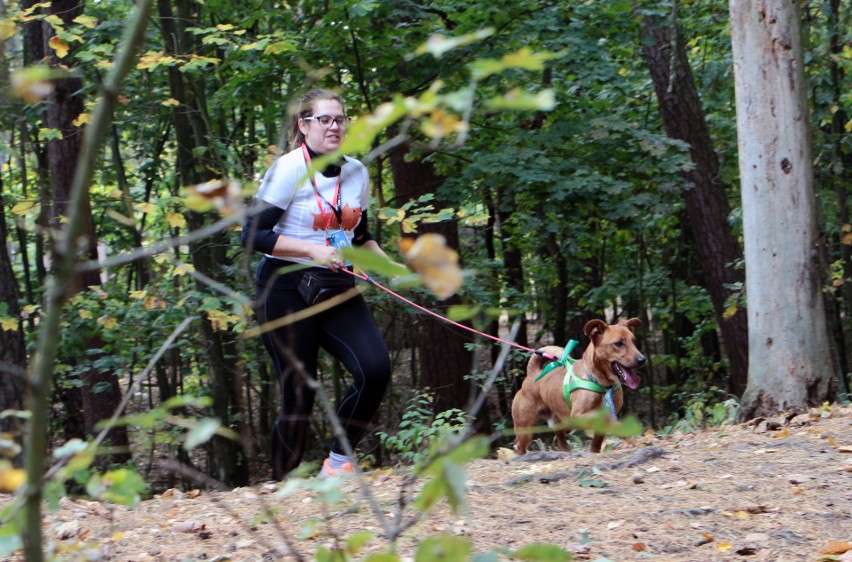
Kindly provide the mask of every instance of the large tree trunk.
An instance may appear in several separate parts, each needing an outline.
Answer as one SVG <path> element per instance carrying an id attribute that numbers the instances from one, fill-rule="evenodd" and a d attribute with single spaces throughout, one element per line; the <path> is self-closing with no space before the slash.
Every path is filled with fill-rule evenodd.
<path id="1" fill-rule="evenodd" d="M 190 80 L 173 66 L 169 71 L 171 96 L 182 103 L 173 112 L 177 145 L 177 162 L 178 180 L 183 185 L 203 183 L 216 177 L 216 159 L 207 155 L 215 152 L 215 143 L 211 133 L 201 84 Z M 226 329 L 215 330 L 206 316 L 202 320 L 202 328 L 211 380 L 214 413 L 224 425 L 243 435 L 245 430 L 241 405 L 243 393 L 236 333 Z M 176 0 L 177 18 L 169 0 L 158 0 L 157 4 L 167 53 L 180 56 L 194 53 L 191 35 L 187 31 L 198 19 L 193 7 L 199 6 L 190 0 Z M 226 485 L 238 486 L 248 484 L 249 473 L 246 455 L 240 443 L 217 435 L 213 437 L 210 473 Z M 220 233 L 207 239 L 190 243 L 190 250 L 194 267 L 202 274 L 223 283 L 227 282 L 226 268 L 230 262 L 227 250 L 234 242 L 227 233 Z M 193 230 L 203 227 L 207 219 L 198 213 L 188 213 L 188 226 Z"/>
<path id="2" fill-rule="evenodd" d="M 0 319 L 9 318 L 16 319 L 19 323 L 13 330 L 0 326 L 0 412 L 10 409 L 23 410 L 24 375 L 26 366 L 26 353 L 23 329 L 20 323 L 19 291 L 8 249 L 8 235 L 4 204 L 0 204 Z M 5 42 L 0 42 L 0 83 L 9 84 L 9 69 L 6 58 Z M 0 419 L 0 432 L 11 433 L 15 428 L 15 420 L 10 417 Z M 0 100 L 0 110 L 6 115 L 12 115 L 12 107 L 8 100 Z M 0 202 L 3 202 L 3 178 L 0 174 Z M 0 7 L 0 16 L 5 15 Z"/>
<path id="3" fill-rule="evenodd" d="M 730 7 L 742 191 L 750 344 L 749 381 L 739 416 L 744 419 L 817 405 L 831 397 L 834 371 L 822 294 L 821 264 L 819 259 L 810 134 L 798 4 L 792 0 L 731 0 Z"/>
<path id="4" fill-rule="evenodd" d="M 49 98 L 44 120 L 47 127 L 61 132 L 63 137 L 47 141 L 46 148 L 53 204 L 49 215 L 51 227 L 57 230 L 62 227 L 62 219 L 67 213 L 67 206 L 71 196 L 71 185 L 80 151 L 83 130 L 74 123 L 83 111 L 82 80 L 76 76 L 53 81 L 54 89 Z M 112 416 L 121 401 L 121 390 L 115 373 L 92 367 L 82 373 L 79 402 L 73 390 L 66 389 L 66 414 L 71 419 L 82 420 L 82 437 L 97 433 L 97 423 Z M 111 461 L 120 463 L 130 461 L 129 442 L 126 427 L 122 425 L 112 429 L 107 443 L 112 447 Z M 49 7 L 51 15 L 61 18 L 65 25 L 70 25 L 72 20 L 83 14 L 83 4 L 77 0 L 54 0 Z M 97 260 L 97 243 L 89 199 L 86 191 L 84 204 L 85 257 Z M 74 293 L 101 284 L 99 271 L 93 270 L 79 275 L 68 291 Z M 97 336 L 86 340 L 87 349 L 101 349 L 104 343 Z M 63 62 L 53 53 L 50 58 L 52 65 L 56 66 Z M 44 34 L 45 45 L 51 34 Z M 82 411 L 76 412 L 78 404 Z"/>
<path id="5" fill-rule="evenodd" d="M 23 410 L 24 376 L 27 362 L 23 329 L 21 323 L 14 329 L 0 328 L 0 412 L 11 409 Z M 5 206 L 0 204 L 0 318 L 9 317 L 20 320 L 20 312 L 18 288 L 8 251 Z M 11 417 L 0 419 L 0 432 L 13 432 L 15 420 Z M 2 177 L 0 177 L 0 200 L 3 192 Z"/>
<path id="6" fill-rule="evenodd" d="M 748 323 L 746 310 L 738 309 L 733 315 L 726 315 L 726 301 L 732 292 L 729 286 L 742 284 L 744 275 L 734 265 L 742 259 L 742 251 L 728 223 L 730 208 L 727 198 L 730 187 L 721 180 L 718 159 L 715 153 L 685 49 L 677 24 L 648 17 L 644 20 L 642 41 L 645 59 L 653 81 L 665 130 L 669 137 L 689 143 L 694 168 L 681 174 L 687 183 L 684 199 L 704 276 L 731 369 L 731 391 L 739 397 L 745 391 L 748 375 Z"/>
<path id="7" fill-rule="evenodd" d="M 472 340 L 471 334 L 430 316 L 421 316 L 418 321 L 417 336 L 421 387 L 429 387 L 436 397 L 432 409 L 437 413 L 453 408 L 466 410 L 476 397 L 479 390 L 478 386 L 472 385 L 466 375 L 471 374 L 473 355 L 464 346 Z M 397 196 L 400 201 L 413 200 L 426 193 L 432 193 L 443 183 L 444 178 L 438 175 L 433 165 L 422 158 L 411 159 L 409 145 L 404 145 L 389 154 Z M 449 222 L 420 225 L 419 234 L 428 232 L 439 233 L 445 237 L 448 247 L 459 249 L 459 238 L 457 224 Z M 489 431 L 488 409 L 484 406 L 480 412 L 468 412 L 476 417 L 478 430 Z M 456 295 L 439 303 L 433 308 L 444 314 L 450 305 L 461 303 Z M 441 208 L 443 202 L 436 200 L 436 207 Z"/>

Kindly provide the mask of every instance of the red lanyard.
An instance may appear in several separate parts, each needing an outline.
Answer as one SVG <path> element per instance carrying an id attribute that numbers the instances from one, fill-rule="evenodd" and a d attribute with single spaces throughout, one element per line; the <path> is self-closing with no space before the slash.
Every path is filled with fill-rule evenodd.
<path id="1" fill-rule="evenodd" d="M 326 222 L 326 229 L 330 228 L 331 220 L 331 215 L 326 215 L 324 203 L 331 209 L 334 215 L 338 220 L 339 227 L 342 228 L 342 223 L 341 218 L 342 214 L 341 207 L 341 180 L 342 172 L 337 178 L 333 199 L 337 200 L 337 206 L 333 205 L 323 198 L 319 192 L 311 162 L 311 158 L 305 143 L 302 143 L 302 149 L 306 162 L 311 182 L 315 192 L 315 198 L 321 215 Z"/>

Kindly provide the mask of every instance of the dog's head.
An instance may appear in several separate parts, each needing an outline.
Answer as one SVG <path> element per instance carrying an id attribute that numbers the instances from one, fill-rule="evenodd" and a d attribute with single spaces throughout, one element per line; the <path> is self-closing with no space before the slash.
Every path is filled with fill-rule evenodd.
<path id="1" fill-rule="evenodd" d="M 593 371 L 598 376 L 607 380 L 598 381 L 607 386 L 615 385 L 619 381 L 634 390 L 639 387 L 641 380 L 634 370 L 640 368 L 646 363 L 647 359 L 636 347 L 633 329 L 642 325 L 641 321 L 637 318 L 632 318 L 610 325 L 598 319 L 589 321 L 584 328 L 585 334 L 590 338 L 592 350 L 591 358 Z"/>

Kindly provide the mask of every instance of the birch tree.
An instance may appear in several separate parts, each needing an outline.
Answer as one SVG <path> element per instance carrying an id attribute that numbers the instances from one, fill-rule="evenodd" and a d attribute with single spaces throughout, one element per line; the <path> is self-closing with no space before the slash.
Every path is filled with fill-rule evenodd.
<path id="1" fill-rule="evenodd" d="M 744 419 L 817 405 L 830 397 L 834 370 L 821 291 L 823 266 L 819 258 L 815 198 L 799 7 L 795 0 L 731 0 L 729 4 L 735 78 L 739 165 L 742 192 L 749 335 L 749 380 L 739 416 Z"/>

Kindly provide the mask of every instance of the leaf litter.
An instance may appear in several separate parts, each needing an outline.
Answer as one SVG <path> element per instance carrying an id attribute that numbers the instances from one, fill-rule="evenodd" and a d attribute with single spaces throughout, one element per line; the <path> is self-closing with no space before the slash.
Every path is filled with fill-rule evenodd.
<path id="1" fill-rule="evenodd" d="M 468 489 L 464 506 L 454 514 L 444 503 L 402 533 L 395 550 L 404 559 L 412 557 L 419 544 L 435 534 L 455 535 L 471 542 L 473 554 L 503 549 L 515 551 L 531 544 L 551 544 L 572 554 L 574 560 L 748 561 L 852 561 L 852 454 L 852 406 L 833 406 L 797 416 L 665 436 L 647 434 L 637 439 L 615 441 L 614 449 L 604 454 L 536 452 L 517 458 L 503 450 L 493 458 L 475 460 L 466 466 Z M 286 495 L 278 494 L 285 484 L 267 481 L 229 491 L 167 490 L 133 509 L 80 499 L 62 499 L 57 512 L 45 514 L 44 529 L 50 549 L 62 560 L 182 561 L 186 560 L 255 561 L 302 558 L 311 561 L 318 550 L 339 545 L 356 536 L 365 546 L 358 558 L 387 548 L 383 529 L 354 480 L 335 486 L 343 500 L 332 504 L 323 501 L 315 485 Z M 364 472 L 364 479 L 388 521 L 399 505 L 400 490 L 411 471 L 404 467 L 391 471 L 384 469 Z"/>

